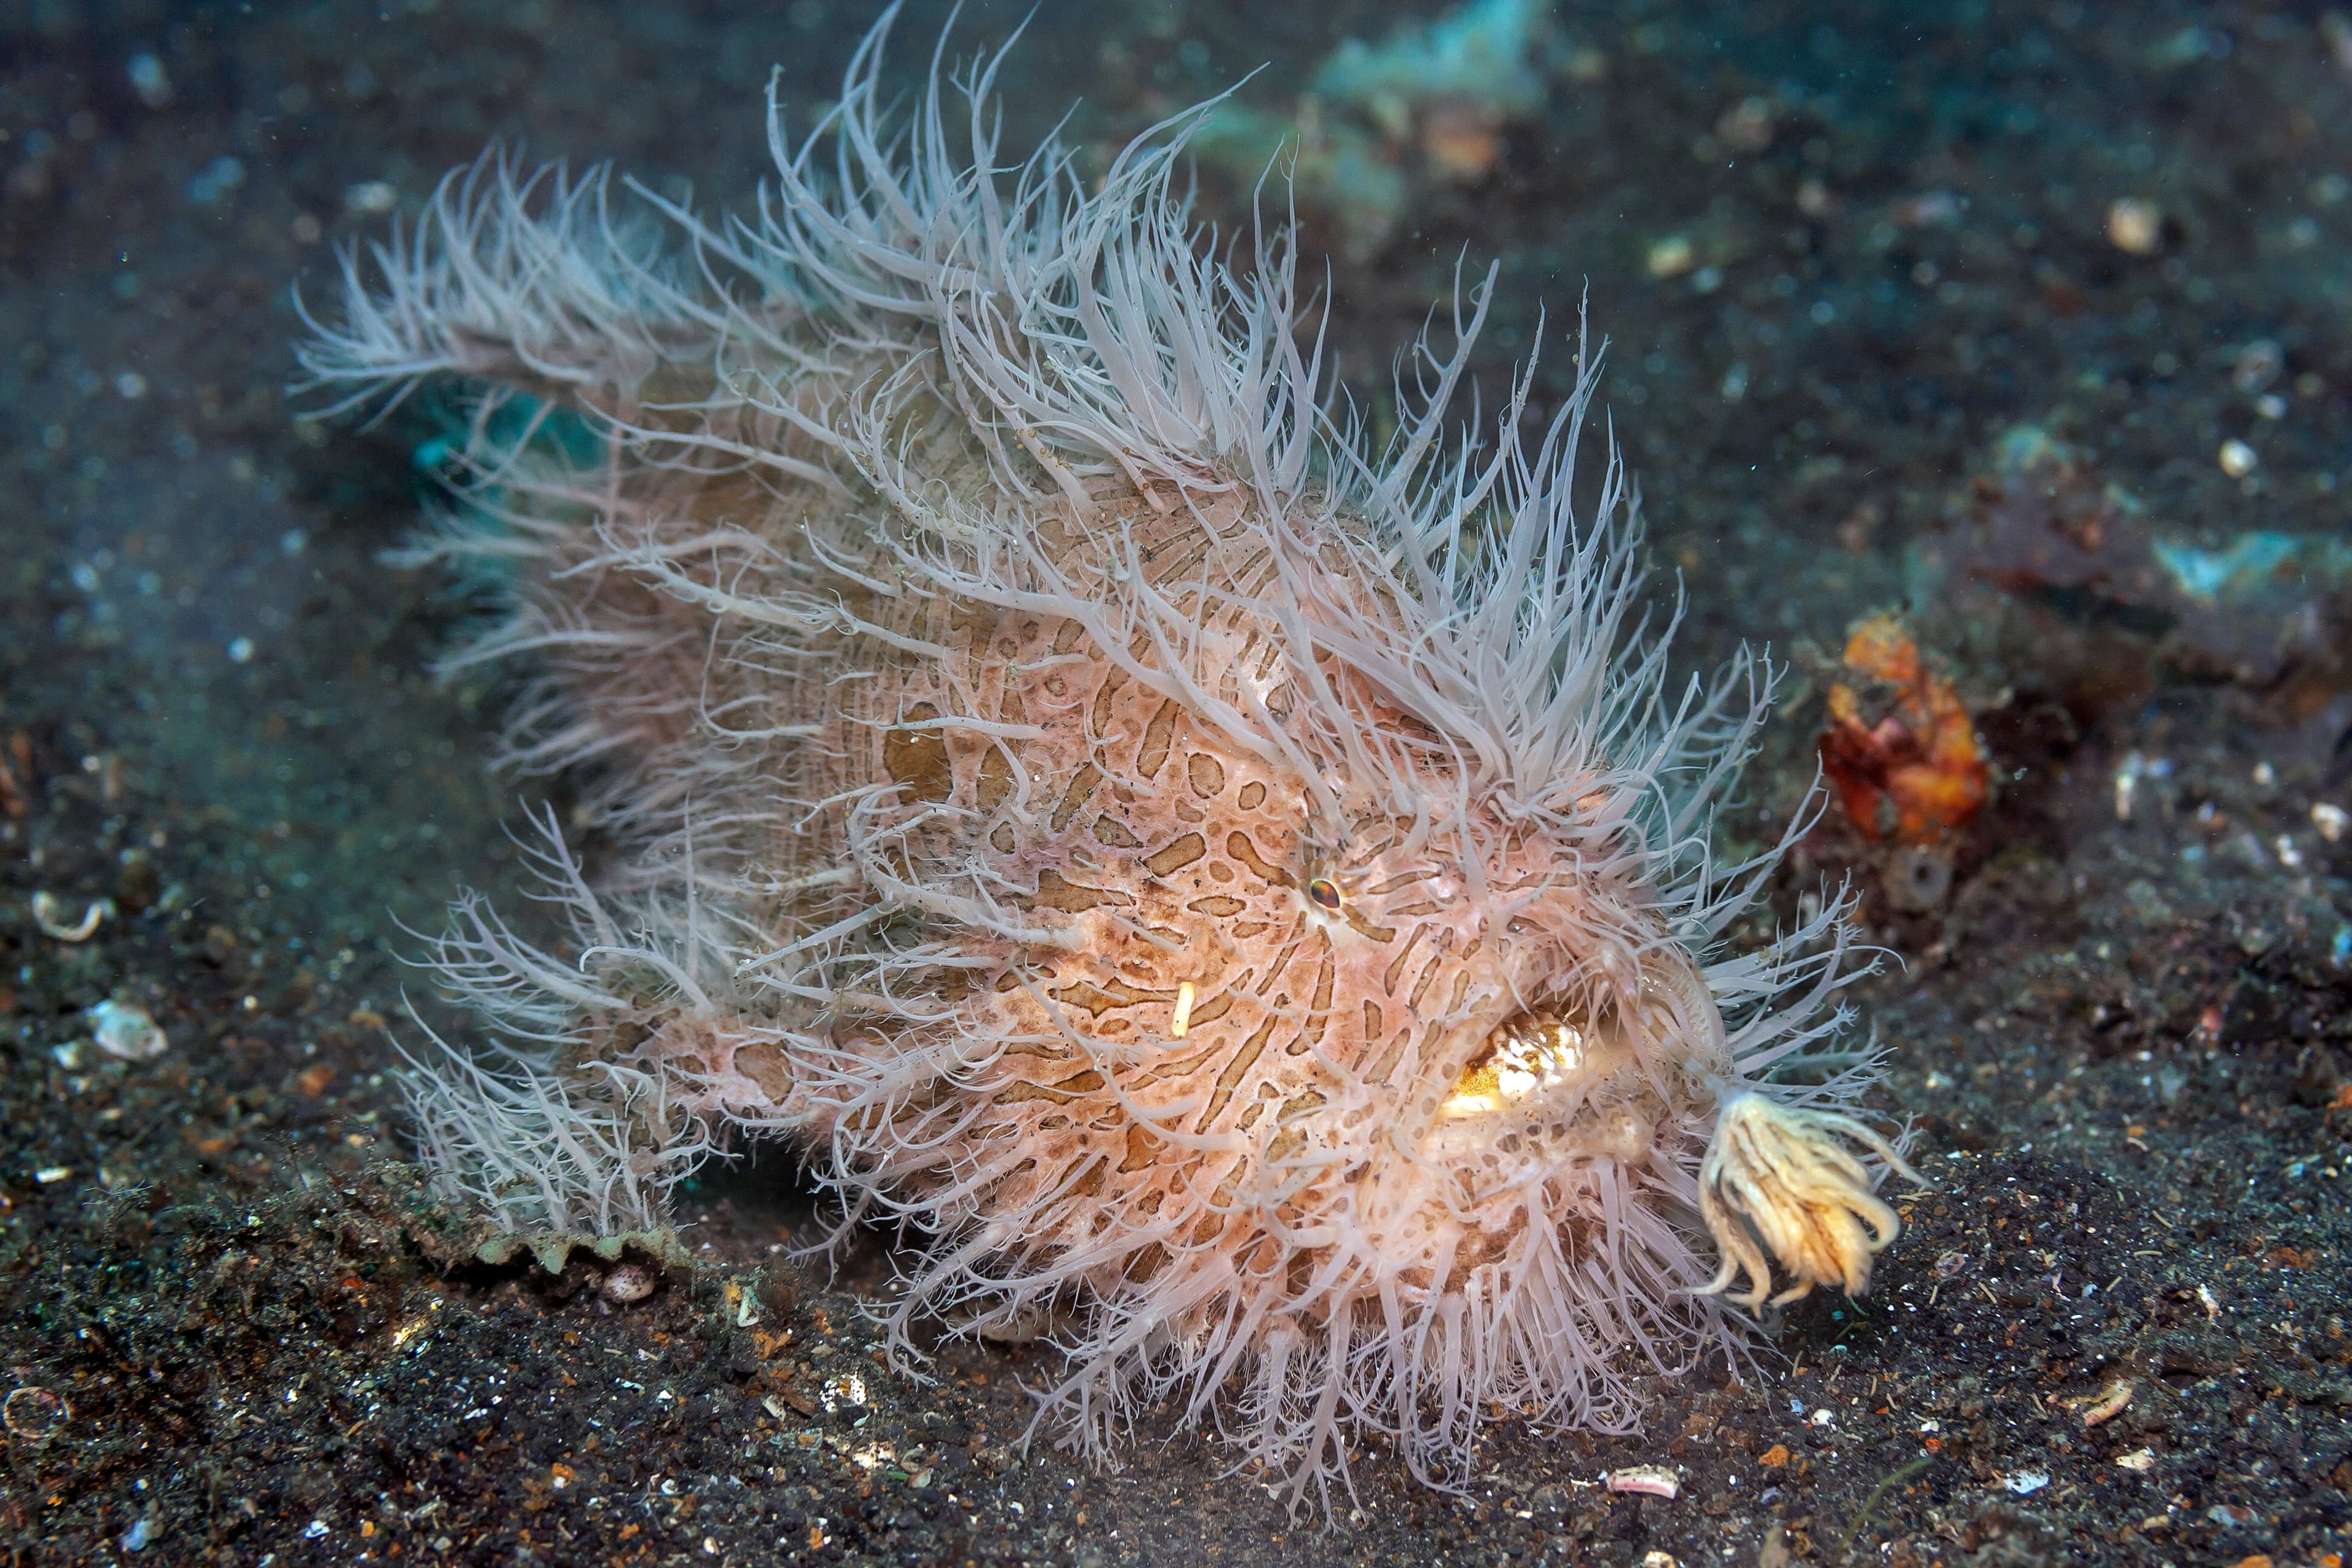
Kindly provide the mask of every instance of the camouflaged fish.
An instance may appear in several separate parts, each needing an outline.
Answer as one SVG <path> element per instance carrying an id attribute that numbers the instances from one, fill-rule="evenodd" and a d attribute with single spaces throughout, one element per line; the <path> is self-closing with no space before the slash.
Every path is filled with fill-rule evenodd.
<path id="1" fill-rule="evenodd" d="M 1383 1438 L 1427 1481 L 1458 1485 L 1490 1412 L 1620 1431 L 1641 1415 L 1633 1377 L 1741 1350 L 1753 1310 L 1826 1284 L 1857 1293 L 1899 1223 L 1874 1186 L 1907 1165 L 1851 1108 L 1877 1078 L 1873 1050 L 1839 1047 L 1847 926 L 1837 902 L 1761 949 L 1726 947 L 1780 853 L 1719 865 L 1710 831 L 1765 715 L 1769 671 L 1744 654 L 1709 681 L 1670 681 L 1665 621 L 1641 612 L 1635 498 L 1613 446 L 1585 429 L 1598 368 L 1579 342 L 1573 395 L 1533 426 L 1524 374 L 1480 435 L 1442 429 L 1492 293 L 1492 273 L 1404 363 L 1393 436 L 1377 441 L 1330 394 L 1282 227 L 1230 267 L 1170 193 L 1196 110 L 1136 142 L 1091 184 L 1057 143 L 1004 166 L 987 105 L 1002 55 L 930 86 L 898 126 L 879 109 L 877 28 L 832 110 L 795 146 L 771 94 L 776 174 L 754 214 L 719 224 L 603 173 L 524 174 L 495 156 L 451 176 L 411 230 L 356 257 L 304 363 L 353 405 L 444 382 L 469 415 L 450 462 L 457 498 L 417 552 L 452 561 L 496 605 L 463 661 L 518 660 L 530 679 L 508 731 L 518 766 L 578 770 L 614 854 L 587 874 L 548 819 L 545 866 L 575 930 L 562 956 L 530 948 L 470 896 L 433 954 L 451 990 L 478 1007 L 488 1049 L 432 1052 L 409 1085 L 418 1145 L 443 1188 L 521 1233 L 658 1225 L 672 1186 L 712 1152 L 768 1138 L 800 1149 L 853 1215 L 906 1221 L 902 1289 L 883 1308 L 899 1355 L 915 1331 L 1050 1337 L 1065 1356 L 1042 1400 L 1080 1448 L 1102 1456 L 1137 1410 L 1168 1401 L 1290 1479 L 1295 1499 L 1344 1473 L 1349 1444 Z"/>

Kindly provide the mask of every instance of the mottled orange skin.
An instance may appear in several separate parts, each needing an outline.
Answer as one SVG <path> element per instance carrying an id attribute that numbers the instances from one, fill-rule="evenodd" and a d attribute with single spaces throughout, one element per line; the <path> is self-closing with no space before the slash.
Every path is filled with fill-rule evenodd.
<path id="1" fill-rule="evenodd" d="M 845 999 L 829 1009 L 843 1083 L 817 1083 L 806 1047 L 673 1030 L 652 1049 L 738 1085 L 730 1110 L 787 1117 L 818 1139 L 845 1119 L 866 1127 L 877 1090 L 956 1124 L 957 1137 L 912 1148 L 878 1139 L 871 1177 L 933 1207 L 931 1223 L 984 1245 L 1010 1278 L 1049 1268 L 1114 1300 L 1170 1272 L 1199 1277 L 1202 1315 L 1244 1307 L 1320 1319 L 1397 1279 L 1439 1279 L 1502 1257 L 1531 1224 L 1601 1240 L 1601 1162 L 1696 1161 L 1727 1055 L 1695 963 L 1654 916 L 1636 858 L 1612 858 L 1633 801 L 1613 786 L 1588 789 L 1572 842 L 1479 814 L 1482 843 L 1358 796 L 1318 806 L 1302 776 L 1128 676 L 1076 619 L 974 602 L 933 601 L 904 611 L 895 627 L 950 652 L 925 659 L 853 636 L 838 660 L 876 679 L 837 689 L 824 742 L 796 752 L 833 758 L 813 797 L 885 784 L 888 815 L 919 824 L 894 848 L 916 882 L 983 881 L 1033 933 L 1021 941 L 946 919 L 911 928 L 947 947 L 916 1025 Z M 1131 489 L 1107 488 L 1096 517 L 1041 519 L 1051 556 L 1067 571 L 1108 570 L 1124 540 L 1139 540 L 1146 577 L 1178 596 L 1202 583 L 1243 601 L 1266 587 L 1262 537 L 1229 500 L 1158 514 Z M 1449 1123 L 1441 1107 L 1491 1032 L 1542 998 L 1594 1029 L 1575 1090 L 1520 1113 Z M 1304 721 L 1290 644 L 1264 617 L 1232 608 L 1206 615 L 1202 663 L 1230 700 L 1245 685 L 1306 754 L 1321 744 Z M 788 870 L 855 861 L 856 834 L 832 810 L 774 849 Z M 820 899 L 775 910 L 778 942 L 834 917 Z M 1028 731 L 1003 740 L 955 722 L 968 718 Z M 1447 805 L 1450 780 L 1433 767 L 1428 798 Z M 1194 993 L 1181 1036 L 1174 1015 L 1184 984 Z"/>
<path id="2" fill-rule="evenodd" d="M 1864 695 L 1842 679 L 1828 693 L 1829 725 L 1818 741 L 1822 765 L 1847 817 L 1867 838 L 1926 846 L 1944 841 L 1972 821 L 1989 795 L 1990 768 L 1970 716 L 1950 680 L 1927 666 L 1912 636 L 1899 616 L 1883 612 L 1860 620 L 1851 628 L 1843 658 L 1846 671 L 1893 689 L 1873 721 Z"/>

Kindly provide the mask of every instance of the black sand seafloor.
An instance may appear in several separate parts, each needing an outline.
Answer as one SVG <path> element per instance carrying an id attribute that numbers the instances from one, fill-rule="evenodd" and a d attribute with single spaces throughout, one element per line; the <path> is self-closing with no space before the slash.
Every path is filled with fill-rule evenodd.
<path id="1" fill-rule="evenodd" d="M 1993 797 L 1960 835 L 1905 853 L 1832 811 L 1786 870 L 1780 911 L 1849 873 L 1892 960 L 1859 993 L 1895 1067 L 1879 1105 L 1916 1117 L 1927 1190 L 1864 1300 L 1815 1296 L 1780 1315 L 1756 1367 L 1663 1381 L 1639 1436 L 1538 1436 L 1499 1417 L 1466 1496 L 1418 1489 L 1377 1446 L 1354 1456 L 1355 1493 L 1295 1517 L 1210 1441 L 1145 1426 L 1110 1474 L 1023 1439 L 1035 1351 L 957 1350 L 922 1384 L 887 1370 L 860 1303 L 888 1289 L 890 1235 L 866 1235 L 826 1268 L 786 1257 L 820 1220 L 779 1154 L 699 1183 L 669 1253 L 489 1264 L 402 1159 L 394 1047 L 436 1004 L 402 960 L 460 883 L 519 898 L 522 868 L 500 825 L 566 786 L 489 771 L 497 677 L 431 678 L 467 609 L 438 575 L 383 564 L 435 477 L 429 405 L 356 434 L 289 398 L 297 280 L 325 296 L 335 244 L 378 234 L 487 142 L 622 166 L 711 205 L 746 198 L 764 161 L 761 90 L 821 105 L 873 11 L 845 0 L 751 5 L 456 0 L 193 5 L 15 0 L 0 12 L 0 1548 L 9 1564 L 601 1563 L 2272 1563 L 2336 1567 L 2352 1532 L 2352 16 L 2292 5 L 1563 3 L 1494 82 L 1301 100 L 1342 47 L 1439 14 L 1391 1 L 1041 5 L 1006 73 L 1009 146 L 1060 117 L 1088 155 L 1264 63 L 1224 142 L 1202 148 L 1198 208 L 1229 233 L 1247 217 L 1263 125 L 1310 126 L 1297 201 L 1349 384 L 1371 395 L 1457 265 L 1500 261 L 1489 383 L 1586 300 L 1612 346 L 1603 397 L 1643 485 L 1654 552 L 1688 594 L 1685 663 L 1768 642 L 1790 673 L 1748 800 L 1761 843 L 1803 800 L 1849 623 L 1895 607 L 1964 704 L 1994 766 Z M 1020 12 L 969 5 L 955 36 L 967 52 L 1003 37 Z M 945 7 L 905 16 L 898 68 L 918 69 Z M 1672 1499 L 1601 1484 L 1633 1464 L 1673 1470 Z M 1538 371 L 1539 405 L 1569 386 L 1559 353 Z"/>

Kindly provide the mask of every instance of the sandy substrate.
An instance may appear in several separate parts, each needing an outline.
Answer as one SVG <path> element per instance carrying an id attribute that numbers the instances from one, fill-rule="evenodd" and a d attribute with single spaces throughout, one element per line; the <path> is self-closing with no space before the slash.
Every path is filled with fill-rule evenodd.
<path id="1" fill-rule="evenodd" d="M 1832 875 L 1857 876 L 1887 963 L 1857 998 L 1895 1063 L 1882 1106 L 1916 1117 L 1928 1176 L 1866 1300 L 1808 1300 L 1771 1322 L 1754 1365 L 1662 1380 L 1640 1435 L 1535 1435 L 1499 1412 L 1469 1496 L 1422 1490 L 1377 1447 L 1354 1457 L 1355 1493 L 1296 1517 L 1209 1442 L 1145 1425 L 1122 1471 L 1097 1474 L 1024 1436 L 1035 1352 L 953 1350 L 923 1383 L 887 1369 L 860 1304 L 888 1289 L 890 1237 L 858 1237 L 830 1273 L 785 1259 L 817 1221 L 780 1152 L 696 1186 L 676 1254 L 488 1266 L 402 1162 L 393 1085 L 404 994 L 444 1025 L 399 959 L 461 883 L 513 898 L 520 867 L 499 825 L 563 784 L 488 773 L 491 680 L 436 685 L 427 668 L 466 612 L 446 584 L 378 561 L 415 516 L 424 410 L 360 434 L 297 417 L 293 280 L 322 289 L 333 243 L 376 234 L 488 138 L 620 165 L 712 204 L 749 192 L 763 157 L 759 90 L 821 101 L 868 15 L 864 7 L 333 2 L 311 5 L 31 5 L 0 26 L 0 1537 L 11 1563 L 2336 1563 L 2352 1515 L 2345 1205 L 2352 1083 L 2352 712 L 2339 475 L 2352 479 L 2352 44 L 2341 21 L 2261 6 L 1563 6 L 1543 107 L 1497 123 L 1422 121 L 1389 146 L 1409 197 L 1379 241 L 1309 205 L 1308 247 L 1334 246 L 1330 330 L 1352 384 L 1372 389 L 1463 254 L 1501 260 L 1490 378 L 1588 299 L 1613 346 L 1605 396 L 1645 488 L 1654 550 L 1688 593 L 1687 662 L 1766 641 L 1791 666 L 1781 720 L 1751 790 L 1759 840 L 1804 799 L 1835 654 L 1855 616 L 1902 604 L 1972 710 L 2000 779 L 1933 907 L 1905 910 L 1886 850 L 1832 819 L 1788 868 L 1782 913 Z M 1383 35 L 1395 7 L 1054 4 L 1007 71 L 1015 142 L 1085 90 L 1076 136 L 1098 144 L 1269 59 L 1249 99 L 1275 110 L 1344 35 Z M 136 1061 L 100 1049 L 90 1008 L 142 1006 L 168 1043 Z M 1634 1463 L 1673 1468 L 1674 1499 L 1608 1490 L 1601 1477 Z M 1232 225 L 1248 193 L 1211 170 L 1202 210 Z M 968 36 L 1001 37 L 1012 13 L 978 5 Z"/>

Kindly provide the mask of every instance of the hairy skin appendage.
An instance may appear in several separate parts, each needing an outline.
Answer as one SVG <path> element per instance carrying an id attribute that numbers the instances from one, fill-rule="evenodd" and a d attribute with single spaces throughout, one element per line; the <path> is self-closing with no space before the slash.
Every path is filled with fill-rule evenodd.
<path id="1" fill-rule="evenodd" d="M 1639 1418 L 1633 1376 L 1744 1352 L 1752 1310 L 1825 1284 L 1858 1293 L 1899 1222 L 1874 1188 L 1903 1159 L 1851 1110 L 1878 1077 L 1874 1049 L 1840 1047 L 1848 924 L 1839 903 L 1755 952 L 1723 946 L 1780 856 L 1718 865 L 1709 832 L 1764 718 L 1770 672 L 1744 654 L 1709 682 L 1669 684 L 1666 626 L 1639 617 L 1636 501 L 1615 449 L 1586 435 L 1598 364 L 1580 348 L 1575 395 L 1529 439 L 1523 374 L 1480 440 L 1441 432 L 1493 278 L 1455 310 L 1451 349 L 1415 344 L 1384 445 L 1333 400 L 1295 305 L 1291 234 L 1276 227 L 1234 272 L 1169 194 L 1196 110 L 1129 148 L 1090 195 L 1057 144 L 1002 168 L 987 101 L 997 61 L 931 87 L 896 129 L 877 107 L 878 28 L 854 60 L 840 105 L 795 146 L 771 104 L 777 176 L 754 216 L 715 224 L 628 184 L 486 161 L 450 177 L 413 230 L 346 264 L 341 298 L 303 360 L 350 406 L 446 379 L 468 401 L 462 501 L 418 550 L 450 561 L 496 607 L 461 662 L 517 659 L 530 679 L 508 731 L 518 765 L 583 769 L 599 826 L 625 847 L 591 879 L 547 823 L 546 868 L 575 931 L 564 958 L 529 947 L 469 896 L 432 956 L 495 1044 L 429 1053 L 409 1080 L 415 1136 L 440 1188 L 520 1234 L 658 1226 L 672 1186 L 714 1152 L 759 1137 L 798 1148 L 853 1216 L 897 1216 L 922 1238 L 887 1319 L 901 1356 L 918 1332 L 1048 1336 L 1066 1355 L 1043 1399 L 1083 1449 L 1101 1456 L 1138 1409 L 1171 1398 L 1306 1491 L 1343 1474 L 1350 1440 L 1384 1434 L 1425 1480 L 1460 1485 L 1490 1412 L 1620 1431 Z"/>

